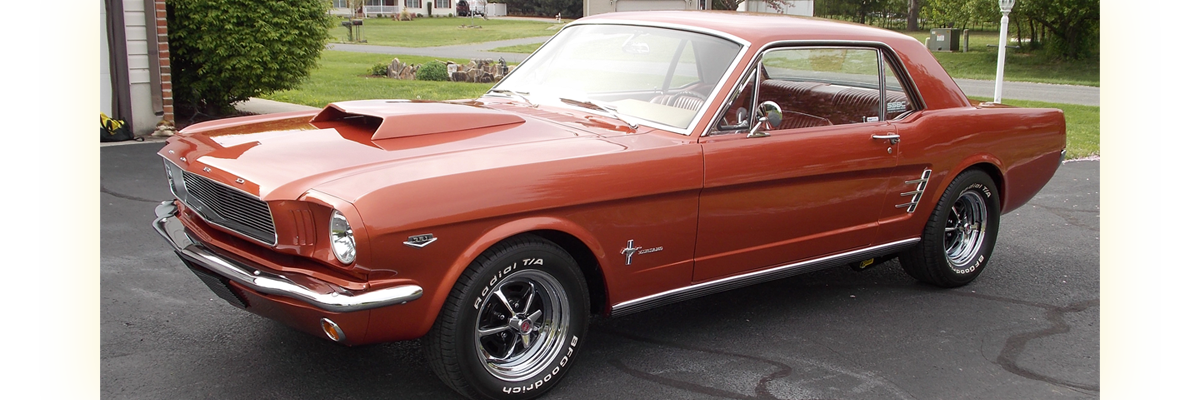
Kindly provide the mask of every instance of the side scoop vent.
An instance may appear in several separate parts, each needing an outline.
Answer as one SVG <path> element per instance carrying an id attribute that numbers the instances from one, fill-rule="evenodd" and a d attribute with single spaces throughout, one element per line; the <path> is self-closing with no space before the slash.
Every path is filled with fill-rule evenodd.
<path id="1" fill-rule="evenodd" d="M 371 140 L 378 140 L 459 131 L 524 123 L 526 119 L 514 114 L 469 105 L 437 102 L 417 102 L 401 100 L 367 100 L 333 103 L 328 105 L 310 121 L 314 123 L 323 122 L 353 121 L 373 127 L 375 131 Z"/>

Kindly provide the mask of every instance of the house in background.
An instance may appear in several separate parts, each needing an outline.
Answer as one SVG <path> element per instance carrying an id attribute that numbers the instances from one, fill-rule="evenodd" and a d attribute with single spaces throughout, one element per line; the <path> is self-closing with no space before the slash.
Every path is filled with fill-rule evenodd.
<path id="1" fill-rule="evenodd" d="M 583 0 L 583 15 L 588 16 L 611 12 L 640 11 L 671 10 L 698 10 L 705 9 L 705 0 Z"/>
<path id="2" fill-rule="evenodd" d="M 401 13 L 406 7 L 409 13 L 431 16 L 447 16 L 455 12 L 455 6 L 456 0 L 364 0 L 363 5 L 363 14 L 368 17 L 390 16 Z M 349 7 L 349 0 L 332 0 L 331 14 L 347 17 L 351 15 L 352 11 Z"/>
<path id="3" fill-rule="evenodd" d="M 712 9 L 713 2 L 718 0 L 583 0 L 583 15 L 587 16 L 611 12 L 669 10 L 699 10 Z M 813 15 L 813 0 L 783 0 L 786 5 L 782 14 L 809 16 Z M 747 0 L 738 6 L 738 11 L 750 12 L 781 13 L 769 7 L 762 0 Z"/>
<path id="4" fill-rule="evenodd" d="M 805 16 L 814 16 L 813 12 L 814 0 L 783 0 L 785 6 L 781 14 Z M 759 0 L 747 0 L 738 6 L 738 11 L 769 13 L 781 13 L 771 8 L 763 1 Z"/>
<path id="5" fill-rule="evenodd" d="M 101 89 L 100 112 L 127 122 L 135 135 L 144 136 L 154 131 L 156 124 L 161 120 L 174 121 L 165 0 L 100 0 L 103 4 L 101 17 L 100 50 Z"/>

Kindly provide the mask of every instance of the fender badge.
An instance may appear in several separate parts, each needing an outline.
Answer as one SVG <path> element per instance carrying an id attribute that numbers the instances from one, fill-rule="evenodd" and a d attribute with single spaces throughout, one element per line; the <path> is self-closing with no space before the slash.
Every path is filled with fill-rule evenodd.
<path id="1" fill-rule="evenodd" d="M 415 248 L 422 248 L 436 241 L 438 239 L 431 234 L 424 234 L 420 235 L 410 236 L 407 241 L 404 242 L 404 244 Z"/>
<path id="2" fill-rule="evenodd" d="M 632 256 L 636 254 L 638 255 L 645 254 L 662 251 L 663 247 L 661 246 L 650 248 L 643 249 L 642 247 L 638 246 L 634 246 L 634 240 L 628 240 L 627 248 L 622 249 L 621 254 L 625 255 L 626 259 L 626 266 L 631 265 Z"/>

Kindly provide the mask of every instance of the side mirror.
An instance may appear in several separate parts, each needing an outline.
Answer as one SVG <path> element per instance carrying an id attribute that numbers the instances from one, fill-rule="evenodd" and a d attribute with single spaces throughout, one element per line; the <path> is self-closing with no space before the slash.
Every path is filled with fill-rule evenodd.
<path id="1" fill-rule="evenodd" d="M 780 126 L 782 119 L 782 109 L 778 104 L 772 101 L 766 101 L 759 104 L 756 115 L 760 115 L 757 124 L 751 130 L 747 137 L 763 137 L 770 136 L 767 132 L 759 130 L 766 124 L 765 129 L 775 129 Z"/>

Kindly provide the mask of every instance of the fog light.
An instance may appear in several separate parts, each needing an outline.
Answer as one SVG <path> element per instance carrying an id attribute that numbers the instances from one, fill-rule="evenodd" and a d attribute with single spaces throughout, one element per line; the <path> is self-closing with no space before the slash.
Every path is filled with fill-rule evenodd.
<path id="1" fill-rule="evenodd" d="M 339 326 L 328 318 L 322 318 L 320 321 L 322 329 L 327 336 L 332 340 L 336 342 L 340 342 L 344 341 L 345 337 L 344 333 Z"/>

